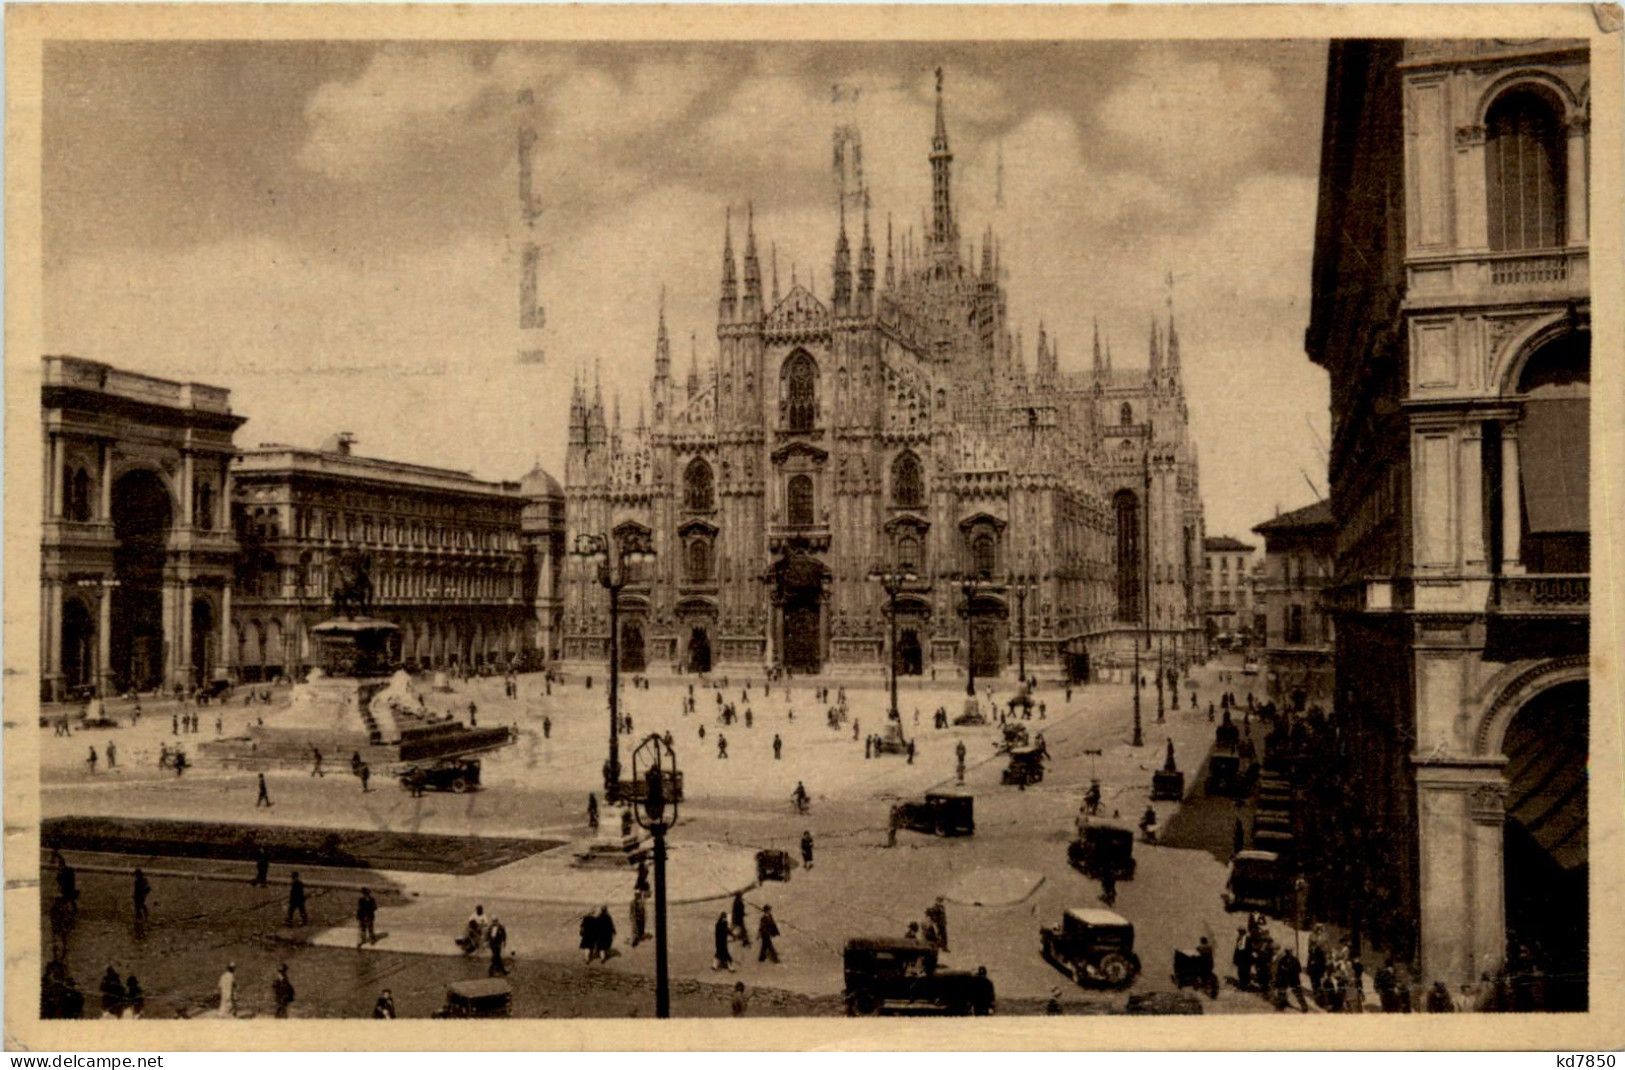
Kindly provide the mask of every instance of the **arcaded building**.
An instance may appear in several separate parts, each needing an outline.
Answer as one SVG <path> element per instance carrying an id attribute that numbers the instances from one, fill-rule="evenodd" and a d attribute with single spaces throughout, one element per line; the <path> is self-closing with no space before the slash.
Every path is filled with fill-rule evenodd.
<path id="1" fill-rule="evenodd" d="M 1335 576 L 1325 595 L 1336 621 L 1336 722 L 1347 735 L 1346 795 L 1356 803 L 1342 888 L 1351 925 L 1452 987 L 1500 970 L 1543 975 L 1544 1004 L 1554 1009 L 1584 1006 L 1588 963 L 1589 509 L 1590 300 L 1588 246 L 1590 67 L 1585 42 L 1558 40 L 1395 40 L 1331 43 L 1308 355 L 1330 374 L 1332 399 L 1331 510 L 1336 523 Z"/>
<path id="2" fill-rule="evenodd" d="M 1009 322 L 998 238 L 985 231 L 977 249 L 963 240 L 953 198 L 952 152 L 940 82 L 935 130 L 927 141 L 932 195 L 929 230 L 917 239 L 831 209 L 832 269 L 827 293 L 793 279 L 781 297 L 777 275 L 764 280 L 754 222 L 748 212 L 724 229 L 714 358 L 675 375 L 663 309 L 656 332 L 650 387 L 633 426 L 623 426 L 618 399 L 608 417 L 600 387 L 578 384 L 572 401 L 565 478 L 567 545 L 583 534 L 654 549 L 654 560 L 633 566 L 620 596 L 619 651 L 626 670 L 783 667 L 794 672 L 871 673 L 888 662 L 888 597 L 871 572 L 885 568 L 901 575 L 893 660 L 900 672 L 1000 676 L 1024 657 L 1030 674 L 1082 680 L 1131 659 L 1134 644 L 1164 643 L 1173 653 L 1195 651 L 1202 639 L 1200 482 L 1180 374 L 1179 338 L 1172 319 L 1151 325 L 1148 368 L 1115 369 L 1097 337 L 1088 371 L 1061 371 L 1058 341 L 1040 327 L 1032 360 Z M 610 649 L 608 596 L 591 561 L 573 558 L 563 566 L 563 658 L 585 666 L 602 664 Z M 743 256 L 736 256 L 735 227 L 742 222 Z"/>
<path id="3" fill-rule="evenodd" d="M 44 510 L 40 614 L 42 697 L 45 701 L 208 683 L 226 667 L 231 609 L 231 578 L 237 547 L 230 523 L 227 491 L 234 435 L 245 419 L 232 413 L 228 389 L 125 372 L 102 363 L 66 356 L 47 356 L 43 362 L 42 406 Z"/>

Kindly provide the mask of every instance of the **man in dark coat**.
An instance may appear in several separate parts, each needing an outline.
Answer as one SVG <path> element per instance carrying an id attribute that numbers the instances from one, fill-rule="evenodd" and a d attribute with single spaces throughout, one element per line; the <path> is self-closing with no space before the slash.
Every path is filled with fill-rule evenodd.
<path id="1" fill-rule="evenodd" d="M 945 900 L 943 896 L 937 896 L 933 904 L 927 908 L 925 915 L 927 919 L 935 929 L 938 936 L 938 945 L 941 951 L 945 952 L 949 951 L 948 934 L 948 926 L 945 905 Z"/>
<path id="2" fill-rule="evenodd" d="M 100 984 L 101 1004 L 104 1015 L 118 1016 L 125 1000 L 126 992 L 123 982 L 118 972 L 113 966 L 108 965 Z"/>
<path id="3" fill-rule="evenodd" d="M 741 893 L 736 891 L 731 906 L 731 929 L 737 934 L 743 946 L 750 947 L 750 938 L 746 924 L 746 907 Z"/>
<path id="4" fill-rule="evenodd" d="M 488 971 L 488 976 L 506 976 L 508 972 L 504 956 L 506 941 L 506 932 L 505 927 L 497 917 L 493 916 L 491 920 L 487 935 L 491 953 L 491 959 Z"/>
<path id="5" fill-rule="evenodd" d="M 134 912 L 133 917 L 137 923 L 147 920 L 148 916 L 147 900 L 151 891 L 151 886 L 142 869 L 138 867 L 134 870 L 132 891 Z"/>
<path id="6" fill-rule="evenodd" d="M 758 938 L 760 945 L 758 961 L 763 962 L 770 960 L 777 965 L 780 961 L 773 939 L 779 935 L 779 930 L 771 910 L 771 906 L 763 906 L 758 926 Z"/>
<path id="7" fill-rule="evenodd" d="M 309 923 L 308 913 L 306 903 L 306 892 L 305 887 L 297 872 L 292 872 L 291 877 L 285 925 L 292 926 L 295 913 L 299 916 L 301 926 Z"/>
<path id="8" fill-rule="evenodd" d="M 1289 995 L 1295 999 L 1302 1013 L 1307 1013 L 1307 1004 L 1301 981 L 1301 968 L 1299 960 L 1291 946 L 1286 946 L 1276 961 L 1275 970 L 1276 1005 L 1278 1010 L 1283 1010 L 1287 1007 Z"/>
<path id="9" fill-rule="evenodd" d="M 598 948 L 601 957 L 606 963 L 614 952 L 613 946 L 616 933 L 616 927 L 606 905 L 602 905 L 598 913 L 597 922 Z"/>
<path id="10" fill-rule="evenodd" d="M 814 860 L 814 841 L 809 829 L 804 831 L 799 844 L 804 868 L 810 871 Z"/>
<path id="11" fill-rule="evenodd" d="M 720 970 L 725 969 L 731 972 L 735 969 L 731 956 L 729 945 L 729 926 L 727 914 L 720 911 L 714 927 L 714 959 L 713 970 Z"/>
<path id="12" fill-rule="evenodd" d="M 374 927 L 378 905 L 369 888 L 363 888 L 358 901 L 356 916 L 358 923 L 359 935 L 358 948 L 369 943 L 375 943 L 377 939 Z"/>
<path id="13" fill-rule="evenodd" d="M 288 1010 L 295 997 L 294 988 L 289 977 L 287 963 L 279 965 L 278 971 L 272 983 L 272 988 L 275 1007 L 275 1017 L 281 1019 L 288 1018 Z"/>

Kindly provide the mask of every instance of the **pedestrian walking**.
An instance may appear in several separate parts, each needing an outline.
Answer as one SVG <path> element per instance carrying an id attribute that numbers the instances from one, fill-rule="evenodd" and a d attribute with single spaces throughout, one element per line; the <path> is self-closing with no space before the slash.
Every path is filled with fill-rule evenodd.
<path id="1" fill-rule="evenodd" d="M 106 751 L 107 757 L 107 768 L 110 770 L 116 767 L 116 757 L 117 753 L 115 741 L 109 741 Z"/>
<path id="2" fill-rule="evenodd" d="M 487 976 L 506 976 L 508 972 L 505 957 L 505 951 L 507 935 L 505 927 L 499 918 L 493 914 L 487 934 L 491 957 Z"/>
<path id="3" fill-rule="evenodd" d="M 893 849 L 896 845 L 898 832 L 902 822 L 902 811 L 900 806 L 895 805 L 890 808 L 888 819 L 888 830 L 887 847 Z"/>
<path id="4" fill-rule="evenodd" d="M 629 940 L 629 945 L 635 948 L 648 936 L 647 929 L 647 912 L 643 890 L 634 890 L 629 910 L 631 929 Z"/>
<path id="5" fill-rule="evenodd" d="M 916 753 L 915 741 L 911 738 L 908 742 L 907 757 L 907 763 L 910 765 L 914 764 Z"/>
<path id="6" fill-rule="evenodd" d="M 544 740 L 550 739 L 552 725 L 550 717 L 544 716 L 542 726 L 543 728 Z"/>
<path id="7" fill-rule="evenodd" d="M 607 962 L 614 953 L 614 940 L 616 933 L 616 927 L 606 905 L 601 905 L 598 915 L 598 930 L 599 952 L 603 961 Z"/>
<path id="8" fill-rule="evenodd" d="M 598 935 L 597 914 L 590 911 L 582 917 L 579 926 L 579 949 L 585 953 L 585 962 L 590 965 L 597 956 L 599 945 Z"/>
<path id="9" fill-rule="evenodd" d="M 1294 998 L 1302 1013 L 1308 1013 L 1305 995 L 1301 981 L 1301 968 L 1299 960 L 1291 946 L 1287 946 L 1282 951 L 1275 964 L 1275 999 L 1277 1011 L 1286 1009 L 1289 995 Z"/>
<path id="10" fill-rule="evenodd" d="M 352 775 L 359 777 L 362 764 L 362 760 L 358 751 L 354 751 L 350 760 Z"/>
<path id="11" fill-rule="evenodd" d="M 223 714 L 217 713 L 215 720 L 215 725 L 217 737 L 223 735 Z"/>
<path id="12" fill-rule="evenodd" d="M 871 758 L 873 746 L 873 737 L 869 736 L 864 738 L 865 748 L 865 759 L 868 760 Z"/>
<path id="13" fill-rule="evenodd" d="M 719 912 L 714 928 L 714 954 L 713 971 L 725 969 L 732 973 L 735 969 L 729 946 L 729 929 L 727 913 Z"/>
<path id="14" fill-rule="evenodd" d="M 235 966 L 235 962 L 228 962 L 218 981 L 219 1003 L 219 1012 L 222 1017 L 235 1017 L 237 1009 L 237 996 Z"/>
<path id="15" fill-rule="evenodd" d="M 925 913 L 927 919 L 935 929 L 938 935 L 940 951 L 947 952 L 949 948 L 948 939 L 948 926 L 944 896 L 937 896 L 932 906 L 928 907 Z"/>
<path id="16" fill-rule="evenodd" d="M 746 922 L 746 907 L 741 892 L 735 892 L 731 907 L 731 929 L 745 948 L 750 946 L 750 938 Z"/>
<path id="17" fill-rule="evenodd" d="M 323 769 L 323 757 L 319 748 L 312 747 L 313 763 L 311 774 L 312 777 L 316 777 L 325 778 L 325 773 Z"/>
<path id="18" fill-rule="evenodd" d="M 775 761 L 781 760 L 782 754 L 782 741 L 779 735 L 775 733 L 772 744 Z"/>
<path id="19" fill-rule="evenodd" d="M 758 961 L 763 962 L 770 960 L 775 964 L 779 964 L 780 959 L 773 941 L 779 934 L 779 929 L 773 916 L 771 906 L 764 904 L 758 926 L 758 940 L 760 945 Z"/>
<path id="20" fill-rule="evenodd" d="M 596 831 L 599 826 L 599 806 L 595 793 L 589 793 L 589 797 L 587 807 L 587 818 L 589 826 L 592 830 Z"/>
<path id="21" fill-rule="evenodd" d="M 956 756 L 956 781 L 961 784 L 965 781 L 967 750 L 964 741 L 961 740 L 957 743 L 955 752 Z"/>
<path id="22" fill-rule="evenodd" d="M 286 914 L 285 925 L 292 926 L 295 913 L 299 916 L 301 926 L 309 923 L 306 901 L 306 889 L 296 870 L 291 875 Z"/>
<path id="23" fill-rule="evenodd" d="M 92 775 L 96 772 L 98 760 L 98 755 L 96 750 L 93 745 L 89 750 L 87 761 L 89 771 Z"/>
<path id="24" fill-rule="evenodd" d="M 261 849 L 255 860 L 255 875 L 251 882 L 251 886 L 268 887 L 268 874 L 270 859 L 267 853 Z"/>
<path id="25" fill-rule="evenodd" d="M 172 713 L 172 735 L 179 736 L 179 716 L 177 711 L 176 713 Z"/>
<path id="26" fill-rule="evenodd" d="M 1116 897 L 1116 872 L 1108 865 L 1101 870 L 1100 881 L 1102 887 L 1101 900 L 1109 906 L 1114 905 Z"/>
<path id="27" fill-rule="evenodd" d="M 728 759 L 727 748 L 727 741 L 725 736 L 719 732 L 717 737 L 718 753 L 717 755 L 718 759 Z"/>
<path id="28" fill-rule="evenodd" d="M 370 767 L 365 761 L 360 765 L 359 775 L 363 793 L 370 793 Z"/>
<path id="29" fill-rule="evenodd" d="M 138 924 L 147 920 L 149 916 L 147 902 L 151 892 L 151 884 L 141 868 L 137 867 L 133 873 L 132 888 L 133 910 L 133 920 Z"/>
<path id="30" fill-rule="evenodd" d="M 275 1003 L 275 1017 L 281 1019 L 287 1018 L 289 1009 L 295 997 L 295 992 L 289 976 L 287 963 L 279 964 L 277 973 L 272 983 L 273 998 Z"/>
<path id="31" fill-rule="evenodd" d="M 269 798 L 265 776 L 263 772 L 258 773 L 258 794 L 255 805 L 256 809 L 262 805 L 268 808 L 273 805 Z"/>
<path id="32" fill-rule="evenodd" d="M 804 868 L 809 871 L 813 867 L 814 855 L 814 842 L 810 830 L 804 830 L 800 842 L 800 848 Z"/>
<path id="33" fill-rule="evenodd" d="M 468 707 L 469 717 L 469 723 L 470 727 L 477 727 L 477 704 L 471 700 Z"/>
<path id="34" fill-rule="evenodd" d="M 358 948 L 377 941 L 375 923 L 378 905 L 369 888 L 364 887 L 358 900 L 356 915 L 359 933 Z"/>

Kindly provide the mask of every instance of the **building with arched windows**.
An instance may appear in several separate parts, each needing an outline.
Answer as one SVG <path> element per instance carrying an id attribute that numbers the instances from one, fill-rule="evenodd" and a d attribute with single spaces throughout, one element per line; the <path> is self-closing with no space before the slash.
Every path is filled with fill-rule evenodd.
<path id="1" fill-rule="evenodd" d="M 660 312 L 649 395 L 633 428 L 607 418 L 601 390 L 578 382 L 572 399 L 565 481 L 567 538 L 583 534 L 652 545 L 656 559 L 635 565 L 620 602 L 622 668 L 704 671 L 723 665 L 747 672 L 771 665 L 797 672 L 873 672 L 890 658 L 905 673 L 951 672 L 973 664 L 979 677 L 1005 675 L 1024 653 L 1030 673 L 1081 680 L 1132 661 L 1134 647 L 1160 641 L 1178 656 L 1202 646 L 1201 513 L 1195 450 L 1188 437 L 1175 323 L 1152 324 L 1149 367 L 1116 370 L 1097 336 L 1090 370 L 1061 372 L 1057 342 L 1040 327 L 1034 367 L 1007 321 L 1003 270 L 993 232 L 983 234 L 980 252 L 963 244 L 953 203 L 952 156 L 940 87 L 935 131 L 930 140 L 932 203 L 928 233 L 895 234 L 888 221 L 881 251 L 869 219 L 831 218 L 835 241 L 830 292 L 763 278 L 753 217 L 745 217 L 743 258 L 736 258 L 731 217 L 725 224 L 715 357 L 703 371 L 696 352 L 684 382 L 673 374 L 664 308 Z M 610 656 L 608 597 L 588 560 L 571 560 L 563 568 L 563 657 L 587 669 Z M 869 575 L 879 565 L 913 573 L 897 601 L 897 646 L 888 654 L 887 596 Z"/>
<path id="2" fill-rule="evenodd" d="M 196 383 L 181 383 L 123 371 L 99 362 L 51 355 L 43 362 L 42 413 L 46 463 L 42 549 L 41 663 L 43 699 L 53 701 L 88 695 L 205 684 L 228 671 L 232 573 L 238 549 L 226 507 L 234 435 L 245 419 L 231 412 L 228 390 Z"/>
<path id="3" fill-rule="evenodd" d="M 1540 1009 L 1582 1009 L 1588 999 L 1589 475 L 1590 294 L 1588 272 L 1590 54 L 1583 40 L 1394 40 L 1331 43 L 1308 354 L 1330 374 L 1332 399 L 1331 506 L 1336 532 L 1334 577 L 1322 597 L 1335 618 L 1335 710 L 1341 744 L 1336 794 L 1352 801 L 1324 876 L 1352 931 L 1454 988 L 1504 968 L 1515 977 L 1539 977 Z"/>

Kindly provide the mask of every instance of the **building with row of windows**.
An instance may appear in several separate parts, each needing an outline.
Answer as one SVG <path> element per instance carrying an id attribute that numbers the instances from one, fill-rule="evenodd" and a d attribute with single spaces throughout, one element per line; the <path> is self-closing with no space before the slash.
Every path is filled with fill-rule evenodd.
<path id="1" fill-rule="evenodd" d="M 402 659 L 422 667 L 472 666 L 556 657 L 561 610 L 556 572 L 562 555 L 563 491 L 539 466 L 518 482 L 487 482 L 462 472 L 362 457 L 343 434 L 316 450 L 271 445 L 239 452 L 232 439 L 246 418 L 231 412 L 227 389 L 168 381 L 73 357 L 45 357 L 42 388 L 45 512 L 41 549 L 41 693 L 45 700 L 296 675 L 315 662 L 309 629 L 330 617 L 334 568 L 342 554 L 361 554 L 370 569 L 374 614 L 402 626 Z"/>
<path id="2" fill-rule="evenodd" d="M 1335 526 L 1328 501 L 1323 501 L 1282 514 L 1252 528 L 1265 541 L 1262 568 L 1255 586 L 1255 597 L 1264 623 L 1258 638 L 1263 648 L 1262 666 L 1267 700 L 1280 709 L 1299 713 L 1313 706 L 1329 711 L 1334 697 L 1333 663 L 1334 623 L 1320 597 L 1332 579 L 1334 566 Z"/>
<path id="3" fill-rule="evenodd" d="M 868 217 L 837 222 L 830 292 L 821 296 L 795 280 L 781 298 L 777 276 L 763 279 L 753 218 L 745 219 L 743 258 L 736 259 L 731 220 L 725 229 L 714 361 L 702 372 L 696 352 L 684 382 L 672 373 L 669 337 L 662 308 L 647 403 L 631 428 L 607 417 L 600 387 L 578 384 L 572 401 L 565 479 L 568 536 L 602 536 L 610 546 L 650 547 L 655 559 L 635 565 L 620 596 L 618 648 L 624 669 L 781 666 L 794 672 L 871 672 L 890 661 L 905 675 L 968 668 L 991 677 L 1024 659 L 1031 673 L 1079 679 L 1132 658 L 1133 645 L 1161 641 L 1179 656 L 1197 651 L 1203 642 L 1199 473 L 1182 386 L 1178 332 L 1172 318 L 1151 327 L 1148 368 L 1116 369 L 1097 336 L 1091 371 L 1061 372 L 1058 340 L 1039 330 L 1034 368 L 1007 321 L 1003 268 L 993 233 L 984 233 L 979 256 L 963 243 L 953 205 L 950 146 L 940 85 L 931 147 L 932 210 L 928 235 L 895 237 L 888 221 L 881 254 Z M 564 657 L 600 665 L 611 649 L 609 601 L 589 558 L 564 566 Z M 888 653 L 890 604 L 876 570 L 900 574 L 895 648 Z M 862 226 L 855 254 L 848 227 Z"/>
<path id="4" fill-rule="evenodd" d="M 1335 718 L 1343 751 L 1338 790 L 1351 801 L 1337 884 L 1352 931 L 1420 964 L 1421 977 L 1455 986 L 1501 970 L 1540 975 L 1548 1009 L 1581 1009 L 1588 1000 L 1589 507 L 1590 299 L 1588 246 L 1590 55 L 1584 40 L 1396 40 L 1331 42 L 1307 354 L 1331 376 L 1330 510 L 1335 523 L 1334 575 L 1324 597 L 1336 620 Z"/>
<path id="5" fill-rule="evenodd" d="M 1255 547 L 1230 536 L 1210 536 L 1203 539 L 1203 561 L 1205 572 L 1207 637 L 1210 648 L 1233 648 L 1246 645 L 1254 638 L 1255 612 Z"/>

